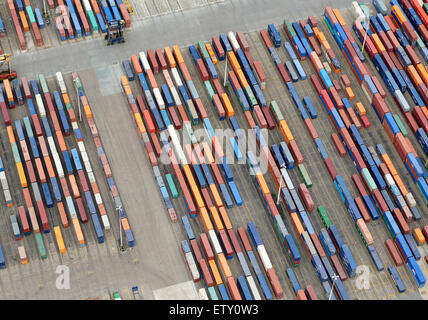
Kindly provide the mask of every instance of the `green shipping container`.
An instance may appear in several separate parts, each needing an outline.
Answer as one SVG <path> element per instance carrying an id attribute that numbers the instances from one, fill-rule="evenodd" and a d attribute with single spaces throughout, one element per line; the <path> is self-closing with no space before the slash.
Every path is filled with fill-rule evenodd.
<path id="1" fill-rule="evenodd" d="M 248 99 L 251 106 L 253 107 L 258 104 L 256 99 L 252 91 L 250 86 L 248 86 L 244 88 L 244 91 Z"/>
<path id="2" fill-rule="evenodd" d="M 204 59 L 209 58 L 209 55 L 207 50 L 206 49 L 204 41 L 198 41 L 198 47 L 201 55 Z"/>
<path id="3" fill-rule="evenodd" d="M 172 198 L 177 198 L 178 196 L 179 195 L 175 185 L 174 180 L 171 174 L 170 175 L 169 173 L 165 175 L 165 179 L 167 183 Z"/>
<path id="4" fill-rule="evenodd" d="M 210 97 L 211 100 L 212 98 L 215 93 L 210 82 L 211 81 L 204 81 L 204 85 L 207 92 Z"/>
<path id="5" fill-rule="evenodd" d="M 17 163 L 21 162 L 21 161 L 17 145 L 16 143 L 12 143 L 11 145 L 12 149 L 12 151 L 15 163 Z"/>
<path id="6" fill-rule="evenodd" d="M 278 105 L 276 101 L 274 100 L 273 99 L 270 103 L 270 107 L 274 116 L 276 119 L 278 123 L 282 120 L 284 120 L 284 118 Z"/>
<path id="7" fill-rule="evenodd" d="M 49 91 L 45 78 L 43 74 L 39 74 L 39 82 L 43 93 L 49 93 Z"/>
<path id="8" fill-rule="evenodd" d="M 291 22 L 288 20 L 284 20 L 284 24 L 287 31 L 290 37 L 291 38 L 292 38 L 297 35 L 293 27 Z"/>
<path id="9" fill-rule="evenodd" d="M 95 17 L 93 11 L 89 10 L 91 11 L 87 11 L 87 14 L 93 31 L 98 31 L 98 25 Z"/>
<path id="10" fill-rule="evenodd" d="M 214 286 L 210 286 L 212 287 L 208 287 L 208 294 L 210 299 L 213 300 L 219 300 L 216 292 L 214 288 Z"/>
<path id="11" fill-rule="evenodd" d="M 394 114 L 393 117 L 402 134 L 403 134 L 403 136 L 407 137 L 408 135 L 408 133 L 401 120 L 400 116 L 398 114 Z"/>
<path id="12" fill-rule="evenodd" d="M 319 215 L 321 219 L 323 224 L 327 230 L 332 224 L 332 223 L 324 207 L 320 206 L 318 206 L 317 210 Z"/>
<path id="13" fill-rule="evenodd" d="M 310 178 L 304 165 L 303 164 L 299 164 L 297 167 L 298 171 L 302 178 L 304 183 L 308 189 L 312 187 L 312 182 Z"/>
<path id="14" fill-rule="evenodd" d="M 323 18 L 325 22 L 325 23 L 329 30 L 332 35 L 333 33 L 333 31 L 330 26 L 326 17 L 324 15 Z"/>
<path id="15" fill-rule="evenodd" d="M 34 137 L 31 125 L 28 117 L 24 117 L 23 119 L 25 128 L 28 136 L 30 139 L 30 137 Z"/>
<path id="16" fill-rule="evenodd" d="M 32 7 L 31 6 L 27 6 L 26 9 L 27 13 L 30 23 L 31 24 L 36 22 L 32 9 Z"/>
<path id="17" fill-rule="evenodd" d="M 36 241 L 39 253 L 42 259 L 46 259 L 47 257 L 45 247 L 43 243 L 42 237 L 40 233 L 36 233 L 35 236 Z"/>
<path id="18" fill-rule="evenodd" d="M 368 169 L 366 168 L 364 168 L 361 170 L 361 174 L 366 183 L 370 190 L 370 192 L 377 188 L 376 184 L 373 179 Z"/>

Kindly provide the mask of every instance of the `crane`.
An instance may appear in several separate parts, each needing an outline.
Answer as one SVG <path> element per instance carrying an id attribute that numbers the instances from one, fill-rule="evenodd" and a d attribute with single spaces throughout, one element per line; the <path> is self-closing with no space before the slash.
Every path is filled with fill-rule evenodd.
<path id="1" fill-rule="evenodd" d="M 113 20 L 108 22 L 107 27 L 107 34 L 105 35 L 106 45 L 112 45 L 116 43 L 121 43 L 125 42 L 125 38 L 123 34 L 124 22 L 123 20 Z"/>
<path id="2" fill-rule="evenodd" d="M 17 74 L 16 71 L 11 69 L 10 62 L 11 58 L 10 60 L 10 54 L 3 53 L 5 54 L 0 55 L 0 81 L 2 81 L 5 79 L 9 79 L 11 80 L 17 78 Z M 7 67 L 7 69 L 4 68 L 5 64 Z"/>

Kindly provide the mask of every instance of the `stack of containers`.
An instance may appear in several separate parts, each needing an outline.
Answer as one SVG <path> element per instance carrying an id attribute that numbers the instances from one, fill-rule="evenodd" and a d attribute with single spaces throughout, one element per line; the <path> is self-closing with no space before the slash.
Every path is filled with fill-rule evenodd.
<path id="1" fill-rule="evenodd" d="M 315 38 L 314 33 L 310 24 L 304 20 L 300 20 L 299 23 L 299 24 L 307 38 L 312 50 L 315 51 L 318 56 L 320 56 L 322 53 L 321 49 L 316 39 Z"/>
<path id="2" fill-rule="evenodd" d="M 405 162 L 407 154 L 412 150 L 409 139 L 404 138 L 397 125 L 394 119 L 390 113 L 380 93 L 380 91 L 373 80 L 376 77 L 371 77 L 367 68 L 363 63 L 347 44 L 349 39 L 342 39 L 345 56 L 352 67 L 354 73 L 361 84 L 363 89 L 373 106 L 389 137 L 398 151 L 403 162 Z M 398 104 L 404 113 L 410 110 L 409 106 L 391 73 L 385 65 L 376 48 L 371 41 L 367 41 L 368 37 L 366 40 L 366 47 L 369 48 L 371 43 L 371 51 L 370 55 L 382 77 L 385 81 L 389 90 L 396 100 Z M 414 178 L 421 193 L 426 201 L 428 194 L 428 186 L 422 175 Z M 362 36 L 363 28 L 357 20 L 354 24 L 354 29 L 363 41 Z M 413 152 L 415 157 L 414 161 L 420 163 L 415 152 Z M 321 79 L 326 87 L 330 84 L 325 82 L 325 77 Z M 395 74 L 400 75 L 396 68 Z M 381 40 L 376 40 L 379 46 Z M 385 114 L 389 115 L 385 121 Z M 422 168 L 423 172 L 426 169 Z"/>
<path id="3" fill-rule="evenodd" d="M 74 39 L 75 35 L 68 11 L 66 6 L 65 5 L 63 0 L 58 0 L 57 3 L 57 7 L 58 9 L 59 7 L 62 18 L 55 19 L 56 21 L 57 29 L 60 35 L 61 40 L 65 40 L 66 35 L 65 34 L 64 28 L 62 27 L 63 23 L 64 23 L 67 34 L 69 39 Z M 70 0 L 65 0 L 68 1 Z"/>
<path id="4" fill-rule="evenodd" d="M 35 8 L 34 11 L 37 21 L 38 26 L 42 29 L 43 27 L 44 29 L 45 24 L 39 8 Z"/>
<path id="5" fill-rule="evenodd" d="M 313 33 L 315 37 L 318 41 L 321 46 L 321 49 L 325 57 L 330 65 L 331 69 L 336 73 L 340 72 L 340 63 L 334 53 L 325 37 L 324 33 L 318 29 L 317 25 L 317 21 L 314 16 L 307 20 L 312 28 Z"/>
<path id="6" fill-rule="evenodd" d="M 6 126 L 10 124 L 10 119 L 6 104 L 3 92 L 3 90 L 0 90 L 0 108 L 3 120 Z"/>
<path id="7" fill-rule="evenodd" d="M 190 248 L 189 243 L 186 239 L 181 242 L 182 253 L 183 252 L 185 260 L 191 274 L 193 282 L 198 282 L 200 279 L 200 274 L 195 262 L 192 252 Z"/>
<path id="8" fill-rule="evenodd" d="M 63 168 L 56 147 L 46 113 L 43 101 L 39 92 L 37 84 L 34 80 L 31 81 L 39 113 L 46 135 L 49 147 L 60 182 L 61 187 L 63 192 L 69 213 L 72 219 L 73 226 L 79 246 L 84 246 L 85 243 L 83 235 L 73 202 L 69 192 Z M 64 141 L 62 134 L 48 88 L 46 83 L 40 78 L 40 82 L 51 119 L 61 148 L 65 147 Z M 43 135 L 39 133 L 38 138 L 44 161 L 47 167 L 49 176 L 53 187 L 56 183 L 56 180 L 51 178 L 55 177 L 55 173 L 52 165 Z M 34 124 L 39 122 L 31 97 L 27 80 L 23 78 L 22 81 L 25 97 L 26 95 L 28 108 Z M 60 193 L 55 191 L 55 195 L 62 225 L 65 228 L 69 227 L 64 206 L 60 197 Z M 35 129 L 40 126 L 35 125 Z M 52 189 L 56 191 L 57 187 Z"/>
<path id="9" fill-rule="evenodd" d="M 100 28 L 102 33 L 106 33 L 106 22 L 100 10 L 98 5 L 97 0 L 90 0 L 90 3 L 93 9 L 93 11 L 96 17 Z M 87 9 L 87 7 L 85 4 L 85 8 Z"/>
<path id="10" fill-rule="evenodd" d="M 80 79 L 76 73 L 72 73 L 73 82 L 83 105 L 83 110 L 89 126 L 106 178 L 115 206 L 121 221 L 122 229 L 124 230 L 129 248 L 134 246 L 134 237 L 130 228 L 126 213 L 122 205 L 122 202 L 118 191 L 113 179 L 109 163 L 103 150 L 101 142 L 92 114 L 88 101 L 84 93 Z M 89 160 L 86 154 L 84 145 L 80 137 L 80 132 L 75 118 L 71 116 L 72 112 L 72 107 L 68 108 L 68 102 L 66 105 L 72 120 L 72 126 L 75 133 L 79 148 L 93 193 L 99 210 L 104 227 L 106 230 L 110 228 L 110 224 L 107 215 L 96 181 L 95 177 L 90 166 Z M 61 74 L 57 74 L 57 80 L 63 96 L 64 101 L 68 101 L 68 95 Z"/>
<path id="11" fill-rule="evenodd" d="M 77 37 L 82 37 L 82 31 L 79 20 L 75 11 L 74 6 L 71 0 L 65 0 L 66 3 L 68 8 L 68 13 L 70 17 L 72 24 L 74 28 L 76 38 Z M 86 28 L 89 29 L 89 27 L 90 26 L 86 25 Z"/>
<path id="12" fill-rule="evenodd" d="M 1 157 L 0 159 L 0 180 L 3 191 L 4 196 L 6 205 L 6 207 L 10 207 L 13 206 L 11 195 L 8 184 L 7 180 L 6 175 Z"/>
<path id="13" fill-rule="evenodd" d="M 8 79 L 4 79 L 3 82 L 4 87 L 7 99 L 8 104 L 10 109 L 14 108 L 15 106 L 15 104 L 13 92 L 11 87 L 10 82 Z"/>
<path id="14" fill-rule="evenodd" d="M 82 4 L 80 0 L 74 0 L 74 3 L 76 7 L 77 13 L 82 23 L 83 29 L 85 33 L 85 36 L 89 36 L 91 33 L 91 31 L 86 17 L 85 12 L 82 6 Z M 92 14 L 93 19 L 94 17 L 92 11 L 90 11 Z"/>
<path id="15" fill-rule="evenodd" d="M 93 31 L 98 31 L 99 29 L 97 21 L 95 15 L 95 7 L 93 11 L 93 8 L 92 8 L 89 0 L 82 0 L 83 6 L 87 16 L 89 20 L 90 25 Z M 80 15 L 81 15 L 80 11 L 79 14 Z M 85 13 L 82 14 L 85 15 Z"/>
<path id="16" fill-rule="evenodd" d="M 249 222 L 247 225 L 247 231 L 251 239 L 256 250 L 260 260 L 263 266 L 274 293 L 277 299 L 282 298 L 283 294 L 283 290 L 280 284 L 265 247 L 263 244 L 255 226 L 253 222 Z"/>
<path id="17" fill-rule="evenodd" d="M 33 10 L 30 4 L 30 0 L 24 0 L 25 9 L 27 13 L 33 34 L 35 41 L 37 46 L 40 47 L 43 45 L 43 42 L 37 22 L 34 15 Z"/>
<path id="18" fill-rule="evenodd" d="M 13 0 L 7 0 L 8 9 L 9 9 L 16 32 L 18 42 L 20 46 L 21 50 L 26 50 L 26 44 L 22 29 L 16 12 Z"/>
<path id="19" fill-rule="evenodd" d="M 118 7 L 123 20 L 124 20 L 126 29 L 127 28 L 129 28 L 131 23 L 127 8 L 126 7 L 122 0 L 116 0 L 116 3 Z"/>
<path id="20" fill-rule="evenodd" d="M 298 59 L 289 42 L 285 41 L 284 43 L 284 47 L 288 54 L 299 76 L 302 80 L 306 79 L 306 75 Z M 295 71 L 294 70 L 291 65 L 290 67 L 287 68 L 291 75 L 291 76 L 293 80 L 293 75 L 291 74 Z M 294 82 L 297 81 L 297 76 L 295 80 Z M 286 64 L 287 66 L 287 61 Z"/>
<path id="21" fill-rule="evenodd" d="M 102 11 L 104 14 L 105 20 L 107 25 L 112 21 L 116 19 L 117 18 L 113 16 L 113 14 L 108 5 L 107 0 L 100 0 L 99 3 L 102 9 Z M 120 18 L 119 19 L 120 21 Z"/>
<path id="22" fill-rule="evenodd" d="M 295 30 L 294 26 L 289 20 L 285 20 L 283 26 L 285 32 L 292 44 L 296 53 L 300 60 L 304 60 L 305 58 L 308 54 L 306 50 L 308 49 L 313 50 L 303 45 L 300 38 L 297 34 Z M 305 44 L 308 45 L 308 44 L 305 38 Z M 298 30 L 301 32 L 300 27 Z"/>
<path id="23" fill-rule="evenodd" d="M 29 31 L 29 27 L 27 19 L 25 13 L 27 4 L 23 5 L 25 4 L 21 1 L 23 0 L 17 0 L 16 2 L 17 10 L 22 26 L 24 32 L 28 32 Z"/>
<path id="24" fill-rule="evenodd" d="M 418 36 L 409 21 L 409 20 L 399 4 L 396 0 L 391 0 L 390 3 L 392 5 L 391 12 L 391 17 L 395 22 L 397 26 L 403 30 L 406 37 L 409 41 L 413 48 L 416 44 L 416 42 L 418 38 Z M 420 22 L 420 20 L 417 16 L 412 16 L 416 18 L 417 18 L 418 22 Z"/>
<path id="25" fill-rule="evenodd" d="M 110 225 L 103 201 L 91 166 L 89 160 L 80 130 L 77 123 L 73 108 L 71 104 L 63 78 L 61 73 L 57 71 L 56 76 L 57 82 L 60 89 L 62 98 L 65 104 L 66 109 L 68 112 L 71 123 L 71 126 L 75 134 L 80 153 L 82 157 L 84 166 L 88 177 L 101 218 L 105 230 L 110 229 Z M 107 178 L 112 178 L 112 173 L 110 167 L 98 140 L 97 141 L 96 146 L 103 170 Z M 77 171 L 80 183 L 81 183 L 87 201 L 91 201 L 91 195 L 89 191 L 89 188 L 86 182 L 86 178 L 83 171 Z M 82 105 L 84 105 L 84 109 L 87 104 L 82 97 L 82 89 L 79 85 L 80 81 L 76 80 L 75 84 L 78 88 L 79 96 L 82 101 Z M 117 190 L 112 181 L 108 184 L 114 199 L 118 195 Z M 55 96 L 55 100 L 57 101 L 57 108 L 62 107 L 61 98 Z M 59 109 L 60 118 L 66 120 L 67 118 L 64 113 L 64 116 Z M 39 75 L 39 79 L 44 79 L 43 75 Z M 91 134 L 94 128 L 90 125 Z M 95 128 L 95 132 L 97 136 L 96 126 Z M 92 220 L 97 220 L 94 216 Z M 92 212 L 94 212 L 94 208 L 92 208 Z M 111 185 L 115 187 L 110 187 Z"/>

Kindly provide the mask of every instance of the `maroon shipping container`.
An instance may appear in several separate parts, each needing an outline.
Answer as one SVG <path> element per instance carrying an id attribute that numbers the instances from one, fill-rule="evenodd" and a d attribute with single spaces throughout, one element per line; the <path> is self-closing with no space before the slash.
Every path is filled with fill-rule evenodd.
<path id="1" fill-rule="evenodd" d="M 248 51 L 246 52 L 244 52 L 244 54 L 246 58 L 247 59 L 250 66 L 250 67 L 254 68 L 254 60 L 250 52 Z"/>
<path id="2" fill-rule="evenodd" d="M 125 23 L 125 27 L 128 28 L 130 27 L 131 22 L 126 6 L 125 8 L 125 4 L 121 3 L 119 6 L 120 13 Z"/>
<path id="3" fill-rule="evenodd" d="M 227 258 L 228 257 L 232 257 L 233 255 L 233 250 L 230 242 L 228 238 L 225 230 L 224 229 L 219 231 L 219 237 L 224 249 Z"/>
<path id="4" fill-rule="evenodd" d="M 234 71 L 232 70 L 231 69 L 228 73 L 228 78 L 231 82 L 233 87 L 234 87 L 236 91 L 237 90 L 242 87 L 240 85 L 240 84 L 238 80 Z"/>
<path id="5" fill-rule="evenodd" d="M 422 232 L 427 243 L 428 243 L 428 226 L 424 226 L 422 229 Z"/>
<path id="6" fill-rule="evenodd" d="M 370 217 L 367 211 L 363 201 L 360 197 L 357 197 L 354 199 L 357 206 L 361 214 L 361 215 L 366 223 L 370 221 Z"/>
<path id="7" fill-rule="evenodd" d="M 243 244 L 244 250 L 247 252 L 252 250 L 252 248 L 248 240 L 248 238 L 246 234 L 244 229 L 241 227 L 237 229 L 237 232 L 242 244 Z"/>
<path id="8" fill-rule="evenodd" d="M 291 81 L 291 79 L 284 66 L 281 62 L 280 64 L 277 65 L 277 68 L 284 83 Z"/>
<path id="9" fill-rule="evenodd" d="M 314 233 L 309 235 L 319 256 L 322 257 L 326 257 L 326 254 L 324 249 L 319 240 L 317 235 Z"/>
<path id="10" fill-rule="evenodd" d="M 312 139 L 313 140 L 314 140 L 319 137 L 317 132 L 311 120 L 311 119 L 308 118 L 304 120 L 304 124 Z"/>
<path id="11" fill-rule="evenodd" d="M 305 289 L 305 293 L 309 301 L 310 300 L 319 300 L 316 295 L 315 291 L 312 286 L 308 285 Z"/>
<path id="12" fill-rule="evenodd" d="M 321 93 L 323 89 L 321 84 L 318 79 L 315 75 L 311 75 L 310 78 L 310 80 L 314 88 L 318 94 L 319 95 L 321 95 Z"/>
<path id="13" fill-rule="evenodd" d="M 389 211 L 389 209 L 383 197 L 378 189 L 374 189 L 372 192 L 372 195 L 378 205 L 381 211 L 383 215 L 386 211 Z"/>
<path id="14" fill-rule="evenodd" d="M 261 107 L 261 110 L 266 121 L 268 129 L 271 130 L 273 130 L 275 127 L 275 123 L 271 115 L 267 106 L 263 106 L 265 107 Z"/>
<path id="15" fill-rule="evenodd" d="M 31 161 L 25 161 L 27 169 L 28 177 L 31 183 L 37 182 L 35 174 Z"/>
<path id="16" fill-rule="evenodd" d="M 341 87 L 339 81 L 335 79 L 335 80 L 332 81 L 333 85 L 337 92 L 340 92 L 342 88 Z"/>
<path id="17" fill-rule="evenodd" d="M 168 110 L 173 124 L 175 129 L 180 129 L 181 127 L 181 123 L 176 112 L 174 107 L 172 106 L 167 108 L 169 109 Z"/>
<path id="18" fill-rule="evenodd" d="M 76 200 L 77 210 L 79 213 L 80 218 L 82 223 L 87 223 L 88 221 L 86 213 L 82 199 L 83 198 L 77 198 Z"/>
<path id="19" fill-rule="evenodd" d="M 345 110 L 342 108 L 343 109 L 339 109 L 338 112 L 346 128 L 349 129 L 349 128 L 351 124 L 351 123 L 347 115 Z"/>
<path id="20" fill-rule="evenodd" d="M 361 124 L 353 108 L 348 108 L 346 110 L 348 114 L 351 119 L 351 122 L 355 125 L 358 130 L 361 128 Z"/>
<path id="21" fill-rule="evenodd" d="M 229 290 L 230 295 L 232 300 L 242 300 L 242 298 L 240 294 L 237 286 L 235 281 L 233 277 L 228 277 L 226 280 L 227 286 Z"/>
<path id="22" fill-rule="evenodd" d="M 205 281 L 207 287 L 210 287 L 214 285 L 213 280 L 210 272 L 208 268 L 207 263 L 205 259 L 202 259 L 199 261 L 199 265 Z"/>
<path id="23" fill-rule="evenodd" d="M 410 231 L 410 229 L 401 212 L 400 209 L 396 208 L 395 208 L 392 213 L 393 216 L 398 226 L 403 234 L 408 234 Z"/>
<path id="24" fill-rule="evenodd" d="M 381 84 L 376 76 L 372 76 L 371 78 L 377 89 L 379 93 L 382 98 L 385 98 L 386 96 L 385 90 L 383 88 Z"/>
<path id="25" fill-rule="evenodd" d="M 351 43 L 356 41 L 355 40 L 353 37 L 351 32 L 347 26 L 348 25 L 344 25 L 342 26 L 341 26 L 347 38 Z"/>
<path id="26" fill-rule="evenodd" d="M 331 138 L 340 156 L 340 157 L 344 157 L 346 155 L 346 151 L 342 143 L 342 142 L 339 137 L 336 133 L 332 133 L 331 136 Z"/>
<path id="27" fill-rule="evenodd" d="M 262 83 L 266 81 L 266 77 L 264 72 L 259 62 L 255 60 L 253 63 L 253 65 L 254 69 L 257 74 L 259 78 L 260 82 L 262 82 Z"/>
<path id="28" fill-rule="evenodd" d="M 308 16 L 308 21 L 311 26 L 311 27 L 315 28 L 313 27 L 317 27 L 317 19 L 313 16 Z"/>
<path id="29" fill-rule="evenodd" d="M 347 278 L 347 277 L 339 260 L 337 256 L 338 255 L 331 255 L 330 258 L 333 266 L 336 271 L 336 272 L 339 276 L 341 281 L 345 281 Z"/>
<path id="30" fill-rule="evenodd" d="M 384 31 L 382 31 L 377 34 L 379 38 L 383 44 L 386 51 L 389 52 L 393 52 L 393 48 L 392 44 L 389 40 L 387 36 Z"/>
<path id="31" fill-rule="evenodd" d="M 387 249 L 390 254 L 392 259 L 396 266 L 399 266 L 403 264 L 403 261 L 393 241 L 394 240 L 388 239 L 385 241 L 385 245 Z"/>
<path id="32" fill-rule="evenodd" d="M 395 67 L 399 70 L 403 70 L 403 67 L 399 60 L 394 52 L 389 52 L 389 55 L 394 64 Z"/>
<path id="33" fill-rule="evenodd" d="M 212 37 L 212 44 L 220 60 L 221 59 L 225 57 L 225 53 L 223 48 L 220 42 L 218 37 L 217 36 L 213 36 L 215 37 Z"/>
<path id="34" fill-rule="evenodd" d="M 330 158 L 327 158 L 323 160 L 329 174 L 332 180 L 334 180 L 337 175 L 337 172 Z"/>
<path id="35" fill-rule="evenodd" d="M 249 47 L 248 42 L 247 42 L 245 37 L 242 31 L 237 31 L 236 34 L 236 38 L 241 48 L 244 52 L 248 52 L 249 51 Z"/>
<path id="36" fill-rule="evenodd" d="M 372 103 L 383 122 L 384 116 L 385 114 L 389 112 L 389 110 L 384 100 L 379 93 L 375 93 L 372 98 Z"/>
<path id="37" fill-rule="evenodd" d="M 218 114 L 220 118 L 225 117 L 225 111 L 220 99 L 217 94 L 214 94 L 212 100 L 213 104 L 216 109 L 217 113 Z"/>
<path id="38" fill-rule="evenodd" d="M 209 80 L 209 75 L 204 63 L 202 59 L 198 59 L 196 63 L 196 66 L 199 74 L 203 82 Z"/>
<path id="39" fill-rule="evenodd" d="M 237 255 L 237 253 L 242 252 L 242 250 L 239 243 L 235 233 L 233 229 L 228 229 L 227 232 L 233 247 Z"/>
<path id="40" fill-rule="evenodd" d="M 275 270 L 272 268 L 267 270 L 266 269 L 266 274 L 271 285 L 272 289 L 273 292 L 276 298 L 279 299 L 283 297 L 283 290 L 277 277 Z"/>
<path id="41" fill-rule="evenodd" d="M 161 49 L 159 48 L 158 47 L 155 51 L 155 56 L 156 54 L 157 59 L 162 70 L 166 70 L 167 68 L 167 64 L 164 56 Z"/>
<path id="42" fill-rule="evenodd" d="M 354 148 L 351 148 L 351 153 L 354 159 L 354 163 L 357 165 L 360 170 L 367 167 L 359 151 L 356 147 L 352 147 Z"/>
<path id="43" fill-rule="evenodd" d="M 390 41 L 394 49 L 395 48 L 396 48 L 400 46 L 400 44 L 397 38 L 396 38 L 394 33 L 390 30 L 389 29 L 386 33 L 386 35 Z"/>
<path id="44" fill-rule="evenodd" d="M 214 162 L 210 164 L 211 170 L 213 174 L 215 179 L 219 185 L 224 183 L 222 176 L 220 172 L 216 163 Z"/>
<path id="45" fill-rule="evenodd" d="M 201 192 L 202 196 L 207 208 L 209 208 L 213 207 L 213 205 L 212 200 L 209 193 L 208 188 L 204 187 L 206 188 L 201 188 Z"/>
<path id="46" fill-rule="evenodd" d="M 391 71 L 395 66 L 389 55 L 389 53 L 385 51 L 384 50 L 381 54 L 381 56 L 384 62 L 388 69 L 389 70 Z"/>
<path id="47" fill-rule="evenodd" d="M 78 174 L 79 182 L 81 186 L 83 192 L 89 191 L 89 189 L 85 175 L 82 169 L 77 171 Z"/>
<path id="48" fill-rule="evenodd" d="M 359 193 L 362 197 L 368 194 L 358 174 L 353 174 L 351 177 Z"/>
<path id="49" fill-rule="evenodd" d="M 209 260 L 213 260 L 214 258 L 214 254 L 210 244 L 207 236 L 205 233 L 201 233 L 199 238 L 201 246 L 206 258 Z"/>
<path id="50" fill-rule="evenodd" d="M 409 45 L 404 48 L 413 65 L 415 66 L 420 63 L 420 59 L 419 58 L 412 47 Z"/>
<path id="51" fill-rule="evenodd" d="M 428 133 L 428 120 L 423 112 L 419 106 L 415 106 L 412 111 L 412 115 L 413 115 L 416 121 L 423 130 L 427 133 Z"/>
<path id="52" fill-rule="evenodd" d="M 224 94 L 223 88 L 218 78 L 214 79 L 212 79 L 212 83 L 216 93 L 217 93 L 220 97 L 223 92 Z"/>
<path id="53" fill-rule="evenodd" d="M 428 32 L 426 26 L 424 24 L 420 24 L 418 27 L 419 34 L 420 34 L 426 44 L 428 41 Z"/>
<path id="54" fill-rule="evenodd" d="M 339 134 L 340 133 L 342 137 L 344 142 L 350 151 L 354 146 L 355 148 L 355 145 L 352 138 L 351 137 L 347 129 L 345 128 L 343 128 L 339 130 Z"/>
<path id="55" fill-rule="evenodd" d="M 334 88 L 335 87 L 329 87 L 328 90 L 337 109 L 341 109 L 345 106 L 344 105 L 340 97 L 337 92 Z"/>
<path id="56" fill-rule="evenodd" d="M 303 159 L 304 160 L 302 155 L 295 140 L 291 140 L 288 145 L 288 146 L 293 157 L 296 165 L 301 164 L 303 163 Z"/>
<path id="57" fill-rule="evenodd" d="M 409 22 L 407 20 L 402 23 L 402 28 L 407 35 L 411 42 L 416 42 L 417 38 L 417 36 L 415 32 L 411 26 Z"/>
<path id="58" fill-rule="evenodd" d="M 21 221 L 21 226 L 22 224 L 23 231 L 25 234 L 30 233 L 30 230 L 24 206 L 19 206 L 18 209 L 19 216 Z"/>
<path id="59" fill-rule="evenodd" d="M 347 75 L 345 74 L 343 74 L 340 78 L 342 83 L 344 86 L 345 87 L 350 87 L 351 83 L 350 85 L 350 81 Z"/>
<path id="60" fill-rule="evenodd" d="M 147 50 L 147 58 L 151 68 L 154 74 L 158 74 L 159 72 L 159 65 L 157 61 L 154 53 L 152 49 L 148 49 L 150 50 Z"/>
<path id="61" fill-rule="evenodd" d="M 196 262 L 198 262 L 203 259 L 198 245 L 195 239 L 191 239 L 193 240 L 190 240 L 190 245 L 195 256 Z"/>
<path id="62" fill-rule="evenodd" d="M 368 128 L 370 127 L 370 123 L 366 115 L 364 115 L 360 117 L 360 122 L 361 120 L 362 125 L 364 128 Z"/>
<path id="63" fill-rule="evenodd" d="M 324 12 L 327 16 L 330 21 L 331 24 L 333 25 L 337 23 L 339 23 L 334 13 L 333 12 L 332 8 L 329 6 L 327 6 L 324 11 Z"/>
<path id="64" fill-rule="evenodd" d="M 308 41 L 313 50 L 315 51 L 318 56 L 321 56 L 322 52 L 322 51 L 317 41 L 314 36 L 310 36 L 309 38 L 308 36 Z"/>
<path id="65" fill-rule="evenodd" d="M 37 207 L 39 214 L 40 219 L 44 233 L 50 230 L 48 220 L 46 214 L 46 213 L 43 202 L 42 200 L 36 202 Z"/>
<path id="66" fill-rule="evenodd" d="M 207 118 L 208 116 L 205 109 L 201 99 L 199 98 L 198 98 L 194 100 L 195 107 L 200 118 L 203 119 Z"/>
<path id="67" fill-rule="evenodd" d="M 34 39 L 36 43 L 37 46 L 39 47 L 43 46 L 43 41 L 38 27 L 37 22 L 34 22 L 31 24 L 31 28 L 33 32 Z"/>
<path id="68" fill-rule="evenodd" d="M 263 113 L 258 105 L 255 105 L 253 111 L 259 124 L 260 129 L 261 128 L 265 128 L 267 127 L 267 123 L 264 117 Z"/>
<path id="69" fill-rule="evenodd" d="M 260 35 L 267 49 L 268 48 L 273 47 L 273 46 L 269 37 L 266 30 L 265 31 L 264 29 L 260 31 Z"/>
<path id="70" fill-rule="evenodd" d="M 160 157 L 162 150 L 162 149 L 159 142 L 157 135 L 155 133 L 151 133 L 150 136 L 153 144 L 154 150 L 155 152 L 157 157 Z"/>

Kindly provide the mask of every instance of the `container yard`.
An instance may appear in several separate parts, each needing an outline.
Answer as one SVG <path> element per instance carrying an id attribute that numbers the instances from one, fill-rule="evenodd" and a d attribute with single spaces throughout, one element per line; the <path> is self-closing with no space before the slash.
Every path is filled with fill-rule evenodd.
<path id="1" fill-rule="evenodd" d="M 0 47 L 7 70 L 1 72 L 0 162 L 1 202 L 0 263 L 1 299 L 178 300 L 428 300 L 428 108 L 428 5 L 418 0 L 312 2 L 314 6 L 273 0 L 262 3 L 250 0 L 237 4 L 233 0 L 183 1 L 6 0 L 0 4 Z"/>

